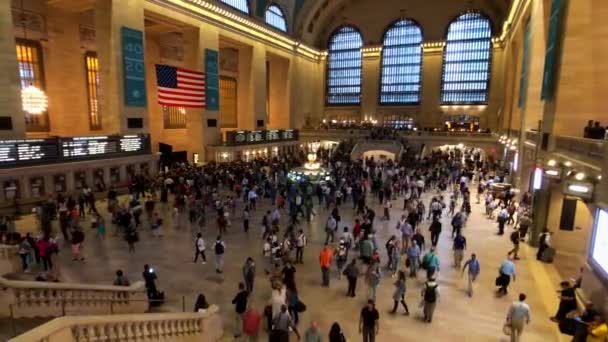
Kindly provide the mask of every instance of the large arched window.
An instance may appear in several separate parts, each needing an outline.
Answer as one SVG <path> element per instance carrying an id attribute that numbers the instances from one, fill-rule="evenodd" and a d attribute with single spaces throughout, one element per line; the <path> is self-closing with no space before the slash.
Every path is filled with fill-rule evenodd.
<path id="1" fill-rule="evenodd" d="M 486 104 L 488 100 L 488 91 L 490 78 L 491 58 L 491 37 L 492 33 L 490 20 L 480 13 L 470 12 L 460 16 L 450 24 L 447 35 L 446 46 L 444 52 L 441 97 L 442 104 Z"/>
<path id="2" fill-rule="evenodd" d="M 250 12 L 248 1 L 249 0 L 222 0 L 220 1 L 244 13 L 249 14 Z"/>
<path id="3" fill-rule="evenodd" d="M 360 104 L 361 100 L 362 49 L 363 41 L 362 36 L 356 28 L 349 26 L 345 26 L 336 31 L 330 38 L 329 43 L 327 66 L 326 104 L 331 105 L 355 105 Z"/>
<path id="4" fill-rule="evenodd" d="M 382 55 L 380 94 L 379 103 L 388 105 L 401 104 L 416 104 L 420 102 L 421 77 L 422 65 L 422 33 L 420 27 L 415 22 L 406 19 L 398 21 L 388 28 L 384 35 Z"/>
<path id="5" fill-rule="evenodd" d="M 287 28 L 286 20 L 283 12 L 280 7 L 275 4 L 271 4 L 267 9 L 265 13 L 265 20 L 267 24 L 276 28 L 281 31 L 286 32 Z"/>

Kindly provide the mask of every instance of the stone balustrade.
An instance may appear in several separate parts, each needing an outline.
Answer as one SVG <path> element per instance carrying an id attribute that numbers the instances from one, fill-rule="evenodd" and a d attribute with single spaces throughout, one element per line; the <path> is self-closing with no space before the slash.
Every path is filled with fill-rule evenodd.
<path id="1" fill-rule="evenodd" d="M 9 341 L 10 342 L 86 342 L 109 341 L 117 342 L 124 341 L 208 342 L 216 342 L 223 336 L 223 329 L 218 307 L 214 305 L 204 312 L 190 313 L 164 313 L 117 315 L 85 316 L 73 317 L 69 316 L 57 318 Z"/>
<path id="2" fill-rule="evenodd" d="M 11 315 L 15 317 L 49 317 L 69 315 L 83 315 L 121 313 L 141 313 L 146 312 L 148 305 L 144 283 L 140 281 L 135 283 L 129 287 L 71 283 L 27 281 L 13 281 L 0 276 L 0 315 Z"/>
<path id="3" fill-rule="evenodd" d="M 0 275 L 17 272 L 20 271 L 20 263 L 18 253 L 18 246 L 12 245 L 8 245 L 0 244 Z"/>

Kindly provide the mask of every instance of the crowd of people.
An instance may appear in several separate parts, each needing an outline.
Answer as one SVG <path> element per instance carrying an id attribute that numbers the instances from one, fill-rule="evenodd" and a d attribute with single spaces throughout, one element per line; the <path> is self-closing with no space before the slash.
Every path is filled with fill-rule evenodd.
<path id="1" fill-rule="evenodd" d="M 170 211 L 176 226 L 196 227 L 193 263 L 205 263 L 213 256 L 215 272 L 221 276 L 225 270 L 224 257 L 230 250 L 223 237 L 237 230 L 249 233 L 253 213 L 262 210 L 261 202 L 272 208 L 262 214 L 260 247 L 262 272 L 266 275 L 271 293 L 266 306 L 260 311 L 250 305 L 259 274 L 255 255 L 245 258 L 241 270 L 242 276 L 233 299 L 235 337 L 245 336 L 255 342 L 263 326 L 272 341 L 289 341 L 291 333 L 308 342 L 319 342 L 323 334 L 315 321 L 299 334 L 299 317 L 307 308 L 300 297 L 296 273 L 308 248 L 307 224 L 326 207 L 328 215 L 324 222 L 325 241 L 318 257 L 320 270 L 319 285 L 328 288 L 332 280 L 346 278 L 346 297 L 357 297 L 358 281 L 364 281 L 367 303 L 360 311 L 359 330 L 364 342 L 375 342 L 380 326 L 377 292 L 380 282 L 393 281 L 392 315 L 402 306 L 405 316 L 411 313 L 406 299 L 408 278 L 424 282 L 416 304 L 422 308 L 424 322 L 431 324 L 440 299 L 441 289 L 438 276 L 442 263 L 436 250 L 446 217 L 452 228 L 453 267 L 467 276 L 467 295 L 473 296 L 475 283 L 481 271 L 481 260 L 474 252 L 467 256 L 466 224 L 471 212 L 471 189 L 476 186 L 477 203 L 484 199 L 487 219 L 497 220 L 498 235 L 504 235 L 506 226 L 514 227 L 508 237 L 514 246 L 500 265 L 496 285 L 498 294 L 507 294 L 510 282 L 515 280 L 520 241 L 526 238 L 532 219 L 529 194 L 520 194 L 519 202 L 511 189 L 497 191 L 492 184 L 506 181 L 509 172 L 493 160 L 484 160 L 476 150 L 455 148 L 445 151 L 434 151 L 423 159 L 408 147 L 398 161 L 350 160 L 349 144 L 342 143 L 333 151 L 319 150 L 319 160 L 332 171 L 334 181 L 318 183 L 288 181 L 287 172 L 304 161 L 304 154 L 268 159 L 259 158 L 249 162 L 210 163 L 204 166 L 177 165 L 153 178 L 138 176 L 130 183 L 128 197 L 120 197 L 114 188 L 107 193 L 107 210 L 110 215 L 113 235 L 123 237 L 129 252 L 134 254 L 141 230 L 149 229 L 153 238 L 162 238 L 164 227 L 162 212 Z M 26 273 L 38 262 L 48 274 L 54 269 L 53 258 L 61 246 L 69 243 L 75 264 L 85 261 L 81 248 L 85 237 L 83 226 L 87 215 L 97 239 L 106 239 L 106 222 L 97 207 L 93 193 L 86 185 L 77 197 L 59 195 L 37 206 L 36 213 L 41 233 L 37 238 L 27 235 L 22 238 L 19 250 Z M 506 318 L 512 341 L 518 341 L 526 324 L 531 321 L 525 294 L 519 294 L 519 300 L 511 305 Z M 151 306 L 160 305 L 165 295 L 156 286 L 157 275 L 152 267 L 145 265 L 142 273 Z M 377 236 L 378 221 L 390 219 L 395 211 L 400 214 L 394 232 L 382 247 Z M 332 324 L 327 336 L 330 342 L 346 341 L 338 321 Z M 130 283 L 122 270 L 117 270 L 114 285 L 127 287 Z M 199 294 L 194 311 L 205 310 L 210 306 L 204 294 Z M 572 308 L 570 303 L 559 310 L 553 319 L 561 323 Z M 202 232 L 217 229 L 217 238 L 208 244 Z M 354 225 L 347 227 L 341 215 L 354 212 Z M 549 247 L 550 232 L 545 231 L 543 246 Z M 58 221 L 61 234 L 54 234 L 52 223 Z M 571 301 L 571 293 L 562 291 L 561 297 Z M 428 226 L 431 241 L 426 241 L 424 231 Z M 430 194 L 431 200 L 426 204 L 422 194 Z M 379 206 L 383 209 L 382 217 L 373 210 Z M 586 337 L 591 330 L 583 329 L 579 334 Z M 591 322 L 603 323 L 592 314 Z"/>

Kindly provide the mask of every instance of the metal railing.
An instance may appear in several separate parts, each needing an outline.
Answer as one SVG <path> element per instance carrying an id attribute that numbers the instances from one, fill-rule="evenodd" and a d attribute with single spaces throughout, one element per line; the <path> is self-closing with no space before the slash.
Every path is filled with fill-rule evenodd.
<path id="1" fill-rule="evenodd" d="M 569 152 L 574 153 L 588 157 L 594 159 L 603 159 L 603 152 L 604 140 L 599 140 L 576 137 L 568 136 L 555 136 L 555 149 Z"/>

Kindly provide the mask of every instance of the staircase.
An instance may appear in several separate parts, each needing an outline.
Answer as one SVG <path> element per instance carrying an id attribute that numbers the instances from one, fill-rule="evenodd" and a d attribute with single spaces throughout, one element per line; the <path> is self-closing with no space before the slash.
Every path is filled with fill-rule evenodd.
<path id="1" fill-rule="evenodd" d="M 148 313 L 148 301 L 144 283 L 140 281 L 128 286 L 112 286 L 91 284 L 11 280 L 0 275 L 0 340 L 5 341 L 23 331 L 28 331 L 8 341 L 80 342 L 85 341 L 207 341 L 212 342 L 224 340 L 222 323 L 217 306 L 211 306 L 205 313 Z M 0 245 L 0 274 L 4 275 L 20 272 L 19 258 L 17 254 L 18 248 L 14 246 Z"/>

